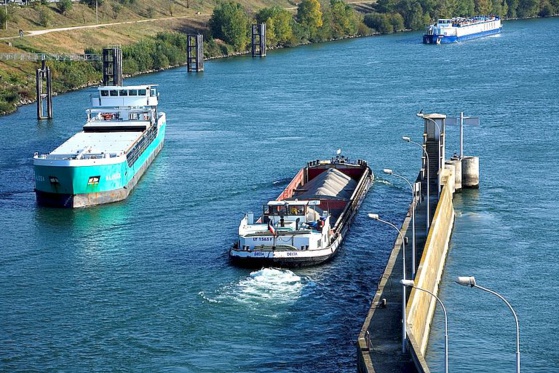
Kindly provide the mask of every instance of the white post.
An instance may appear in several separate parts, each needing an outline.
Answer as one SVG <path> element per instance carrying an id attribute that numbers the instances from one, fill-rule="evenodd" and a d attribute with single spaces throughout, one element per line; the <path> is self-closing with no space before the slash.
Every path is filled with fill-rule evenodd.
<path id="1" fill-rule="evenodd" d="M 460 161 L 463 157 L 463 133 L 464 115 L 462 111 L 460 114 Z"/>

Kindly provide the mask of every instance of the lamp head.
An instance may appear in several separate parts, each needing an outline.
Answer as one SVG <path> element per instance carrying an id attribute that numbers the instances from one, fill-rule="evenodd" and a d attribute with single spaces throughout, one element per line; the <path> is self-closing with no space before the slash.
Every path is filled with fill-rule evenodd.
<path id="1" fill-rule="evenodd" d="M 403 136 L 402 139 L 407 142 L 410 142 L 411 140 L 411 138 L 407 136 Z"/>
<path id="2" fill-rule="evenodd" d="M 393 173 L 394 172 L 390 169 L 383 169 L 383 171 L 385 174 L 392 175 Z"/>
<path id="3" fill-rule="evenodd" d="M 414 287 L 414 282 L 413 280 L 403 279 L 399 281 L 401 282 L 400 283 L 405 286 L 408 287 Z"/>
<path id="4" fill-rule="evenodd" d="M 466 276 L 464 277 L 458 277 L 456 281 L 456 283 L 457 283 L 463 286 L 468 286 L 472 287 L 476 286 L 476 282 L 474 277 L 472 276 L 468 277 Z"/>
<path id="5" fill-rule="evenodd" d="M 380 218 L 378 214 L 370 213 L 369 212 L 368 217 L 375 220 L 379 220 Z"/>

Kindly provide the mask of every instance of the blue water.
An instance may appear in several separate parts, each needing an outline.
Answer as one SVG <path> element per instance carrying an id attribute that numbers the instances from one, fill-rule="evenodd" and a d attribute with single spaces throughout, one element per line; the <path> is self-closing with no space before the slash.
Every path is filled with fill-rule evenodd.
<path id="1" fill-rule="evenodd" d="M 382 176 L 382 168 L 390 168 L 412 180 L 419 170 L 421 150 L 400 140 L 405 134 L 420 142 L 423 125 L 414 113 L 422 111 L 480 116 L 481 126 L 465 128 L 465 154 L 480 157 L 481 188 L 456 195 L 456 225 L 440 295 L 449 312 L 450 370 L 458 372 L 510 372 L 515 368 L 515 333 L 513 316 L 499 299 L 481 291 L 458 286 L 452 282 L 457 275 L 474 275 L 480 285 L 496 290 L 510 301 L 520 318 L 522 371 L 541 372 L 559 371 L 559 353 L 552 342 L 559 328 L 555 317 L 559 302 L 553 292 L 559 285 L 555 252 L 558 200 L 555 195 L 559 172 L 556 160 L 559 83 L 557 74 L 559 19 L 506 22 L 502 35 L 446 46 L 422 46 L 420 32 L 365 38 L 269 52 L 265 59 L 244 57 L 205 62 L 205 73 L 187 73 L 185 67 L 125 80 L 127 84 L 159 83 L 161 108 L 169 115 L 166 146 L 128 199 L 122 203 L 80 210 L 37 208 L 33 191 L 32 154 L 51 150 L 80 128 L 93 88 L 54 97 L 54 120 L 37 122 L 33 104 L 0 121 L 0 371 L 17 371 L 354 372 L 356 368 L 356 340 L 395 238 L 395 230 L 372 223 L 367 217 L 369 211 L 400 225 L 410 199 L 408 186 Z M 321 267 L 292 270 L 263 269 L 257 272 L 229 265 L 226 250 L 234 242 L 240 219 L 247 210 L 258 211 L 262 203 L 278 195 L 298 169 L 308 160 L 332 156 L 339 147 L 348 157 L 367 159 L 378 176 L 337 258 Z M 441 371 L 444 363 L 442 317 L 437 311 L 428 358 L 433 371 Z M 457 127 L 447 128 L 447 154 L 459 151 Z"/>

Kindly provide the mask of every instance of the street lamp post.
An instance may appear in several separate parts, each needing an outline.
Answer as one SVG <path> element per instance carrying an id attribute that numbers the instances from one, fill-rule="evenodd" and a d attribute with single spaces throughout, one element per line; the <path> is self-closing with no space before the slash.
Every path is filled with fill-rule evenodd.
<path id="1" fill-rule="evenodd" d="M 404 280 L 404 279 L 400 281 L 404 286 L 411 287 L 418 290 L 428 293 L 436 299 L 440 305 L 443 311 L 445 324 L 445 373 L 448 373 L 448 321 L 447 312 L 445 307 L 442 301 L 433 293 L 425 289 L 415 286 L 414 281 L 410 280 Z"/>
<path id="2" fill-rule="evenodd" d="M 475 287 L 492 294 L 496 296 L 502 300 L 508 307 L 511 311 L 514 317 L 516 326 L 516 372 L 520 373 L 520 335 L 518 318 L 514 310 L 509 302 L 502 296 L 496 292 L 478 285 L 477 285 L 474 277 L 458 277 L 456 281 L 459 284 L 465 286 Z"/>
<path id="3" fill-rule="evenodd" d="M 430 224 L 430 190 L 429 186 L 430 182 L 429 169 L 429 156 L 424 146 L 414 141 L 412 141 L 410 137 L 405 136 L 401 138 L 407 142 L 414 144 L 420 147 L 426 157 L 427 171 L 427 217 L 426 221 L 427 235 L 429 230 Z"/>
<path id="4" fill-rule="evenodd" d="M 384 169 L 383 171 L 385 174 L 392 175 L 399 178 L 403 180 L 410 186 L 412 194 L 412 273 L 411 278 L 413 279 L 415 278 L 416 262 L 416 244 L 415 221 L 415 191 L 413 186 L 409 180 L 399 174 L 395 173 L 390 169 Z"/>
<path id="5" fill-rule="evenodd" d="M 402 261 L 403 279 L 406 279 L 405 242 L 404 238 L 399 228 L 392 223 L 381 219 L 378 214 L 369 213 L 368 216 L 370 218 L 386 224 L 396 229 L 402 242 Z M 407 287 L 403 286 L 402 291 L 403 295 L 402 302 L 402 319 L 403 323 L 402 332 L 402 353 L 406 353 L 407 349 L 407 341 L 406 318 L 406 288 Z"/>

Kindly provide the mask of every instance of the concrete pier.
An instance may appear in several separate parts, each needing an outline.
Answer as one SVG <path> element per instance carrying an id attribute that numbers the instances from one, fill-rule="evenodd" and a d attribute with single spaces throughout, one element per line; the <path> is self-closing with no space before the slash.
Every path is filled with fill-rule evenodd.
<path id="1" fill-rule="evenodd" d="M 416 258 L 421 258 L 416 269 L 415 278 L 411 278 L 412 270 L 411 265 L 412 245 L 402 245 L 402 238 L 398 234 L 384 272 L 357 340 L 357 364 L 359 372 L 377 373 L 390 372 L 430 372 L 425 356 L 429 340 L 429 335 L 437 303 L 436 297 L 444 269 L 455 219 L 453 200 L 454 193 L 464 187 L 477 187 L 479 183 L 479 162 L 477 157 L 452 158 L 448 161 L 444 161 L 444 115 L 437 114 L 419 115 L 426 121 L 424 146 L 429 156 L 429 168 L 437 170 L 437 188 L 431 188 L 431 192 L 421 193 L 425 198 L 416 204 L 415 211 L 416 228 L 426 225 L 428 218 L 429 230 L 416 229 Z M 412 208 L 411 204 L 400 229 L 401 236 L 411 242 L 412 236 L 411 222 Z M 405 279 L 413 279 L 414 286 L 407 295 L 401 282 L 405 273 Z M 426 180 L 423 170 L 418 175 L 418 182 Z M 405 307 L 401 304 L 406 293 Z M 427 198 L 431 207 L 427 209 Z"/>
<path id="2" fill-rule="evenodd" d="M 392 251 L 372 302 L 369 311 L 358 338 L 358 372 L 378 373 L 391 372 L 417 372 L 414 362 L 410 353 L 402 353 L 402 297 L 403 287 L 400 283 L 403 271 L 402 266 L 402 259 L 401 240 L 398 236 L 394 244 Z M 416 257 L 420 259 L 427 237 L 426 230 L 417 228 L 426 226 L 426 199 L 422 203 L 416 204 L 415 216 L 416 224 Z M 401 229 L 405 237 L 411 242 L 411 204 L 410 209 L 403 223 Z M 412 257 L 412 245 L 408 244 L 405 248 L 406 259 Z M 406 273 L 411 274 L 411 260 L 406 260 Z M 432 198 L 431 203 L 436 204 L 437 200 Z"/>
<path id="3" fill-rule="evenodd" d="M 385 270 L 358 338 L 358 371 L 371 373 L 396 372 L 430 372 L 424 356 L 428 342 L 430 327 L 437 301 L 426 292 L 411 290 L 408 296 L 406 308 L 407 350 L 403 353 L 402 346 L 402 305 L 403 287 L 400 282 L 403 274 L 402 263 L 403 250 L 399 236 L 395 242 Z M 431 206 L 436 206 L 428 234 L 422 229 L 416 229 L 416 257 L 421 257 L 414 281 L 417 286 L 437 294 L 440 280 L 443 272 L 455 216 L 452 202 L 454 178 L 453 168 L 443 171 L 441 195 L 438 199 L 434 194 L 430 199 Z M 424 226 L 426 222 L 426 200 L 416 205 L 415 216 L 416 226 Z M 411 243 L 411 206 L 401 228 L 402 235 Z M 411 277 L 411 261 L 406 258 L 412 258 L 412 246 L 408 244 L 405 248 L 407 279 Z"/>

